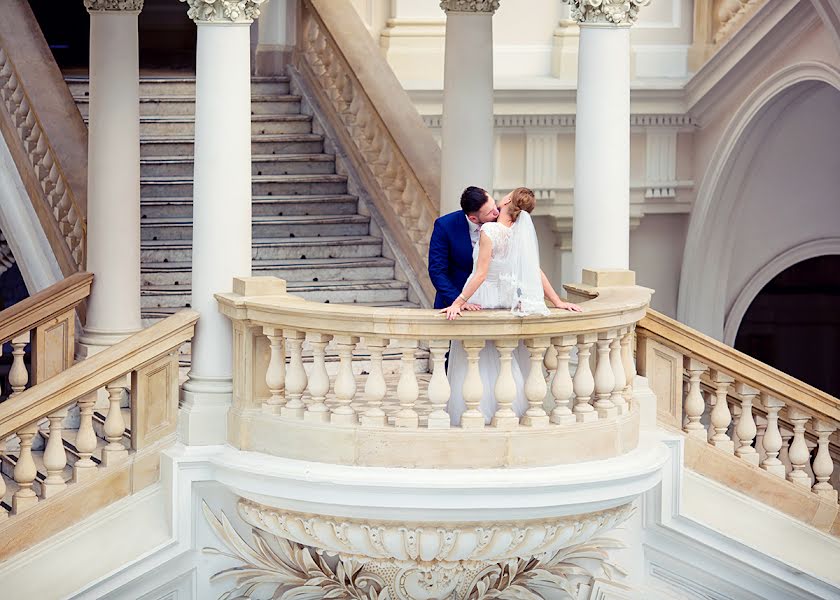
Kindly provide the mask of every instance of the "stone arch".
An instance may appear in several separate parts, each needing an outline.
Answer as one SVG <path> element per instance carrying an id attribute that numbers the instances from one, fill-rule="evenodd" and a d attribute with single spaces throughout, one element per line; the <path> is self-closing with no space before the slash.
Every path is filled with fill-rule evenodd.
<path id="1" fill-rule="evenodd" d="M 718 339 L 723 339 L 727 310 L 727 287 L 730 282 L 731 258 L 738 232 L 738 220 L 733 217 L 737 212 L 740 195 L 747 180 L 747 172 L 756 157 L 772 138 L 774 131 L 771 125 L 791 106 L 827 84 L 840 94 L 840 70 L 826 63 L 814 61 L 799 63 L 778 71 L 762 83 L 739 108 L 733 116 L 714 152 L 714 159 L 702 179 L 690 220 L 682 267 L 678 303 L 678 319 Z"/>

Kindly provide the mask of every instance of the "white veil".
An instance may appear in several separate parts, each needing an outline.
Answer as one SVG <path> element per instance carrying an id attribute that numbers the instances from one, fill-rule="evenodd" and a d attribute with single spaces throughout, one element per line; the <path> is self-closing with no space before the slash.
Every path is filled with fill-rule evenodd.
<path id="1" fill-rule="evenodd" d="M 545 303 L 540 269 L 538 240 L 531 216 L 527 211 L 521 211 L 512 227 L 510 246 L 501 279 L 504 300 L 511 308 L 512 314 L 522 317 L 529 315 L 546 315 L 551 314 Z"/>

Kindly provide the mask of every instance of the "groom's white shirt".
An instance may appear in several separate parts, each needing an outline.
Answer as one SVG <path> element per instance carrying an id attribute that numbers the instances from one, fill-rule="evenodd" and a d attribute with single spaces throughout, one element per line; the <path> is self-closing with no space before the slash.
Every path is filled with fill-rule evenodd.
<path id="1" fill-rule="evenodd" d="M 466 220 L 467 218 L 469 228 L 471 243 L 473 247 L 478 243 L 480 234 L 480 226 L 474 223 L 465 215 Z"/>

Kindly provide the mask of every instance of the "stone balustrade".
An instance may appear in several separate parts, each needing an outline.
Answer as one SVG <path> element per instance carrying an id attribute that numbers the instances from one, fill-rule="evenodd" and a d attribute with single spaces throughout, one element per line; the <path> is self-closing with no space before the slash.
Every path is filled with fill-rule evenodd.
<path id="1" fill-rule="evenodd" d="M 838 505 L 840 470 L 834 467 L 840 458 L 840 400 L 653 311 L 649 312 L 637 328 L 639 374 L 646 376 L 658 400 L 658 417 L 660 423 L 683 431 L 687 437 L 686 466 L 764 501 L 836 535 L 840 535 L 840 511 Z M 772 478 L 790 485 L 778 488 Z"/>
<path id="2" fill-rule="evenodd" d="M 631 385 L 635 369 L 631 348 L 634 325 L 645 315 L 651 291 L 634 285 L 631 272 L 586 273 L 592 299 L 585 302 L 582 314 L 556 310 L 546 317 L 516 318 L 506 311 L 481 311 L 451 322 L 435 310 L 354 306 L 311 303 L 287 294 L 283 280 L 262 277 L 235 279 L 233 293 L 216 295 L 222 312 L 231 319 L 235 333 L 234 405 L 229 417 L 229 441 L 239 447 L 297 459 L 360 465 L 455 468 L 550 465 L 613 457 L 635 449 L 638 439 L 638 412 Z M 460 427 L 451 426 L 447 406 L 451 389 L 446 373 L 446 354 L 453 339 L 464 344 L 469 365 L 462 391 L 467 406 Z M 501 371 L 493 389 L 499 407 L 489 426 L 477 408 L 484 392 L 479 372 L 479 351 L 492 339 L 500 353 Z M 510 408 L 516 392 L 511 366 L 516 352 L 522 353 L 528 409 L 519 419 Z M 385 352 L 398 352 L 398 364 L 389 375 L 382 362 Z M 578 365 L 574 372 L 570 367 L 574 356 Z"/>

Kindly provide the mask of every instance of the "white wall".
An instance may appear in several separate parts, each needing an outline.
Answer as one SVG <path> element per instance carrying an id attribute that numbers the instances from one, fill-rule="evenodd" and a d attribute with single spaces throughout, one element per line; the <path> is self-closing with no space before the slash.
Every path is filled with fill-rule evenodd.
<path id="1" fill-rule="evenodd" d="M 651 304 L 652 308 L 674 318 L 676 314 L 679 280 L 688 218 L 683 214 L 646 215 L 641 221 L 639 227 L 632 231 L 630 237 L 630 268 L 636 272 L 637 284 L 655 289 Z"/>

